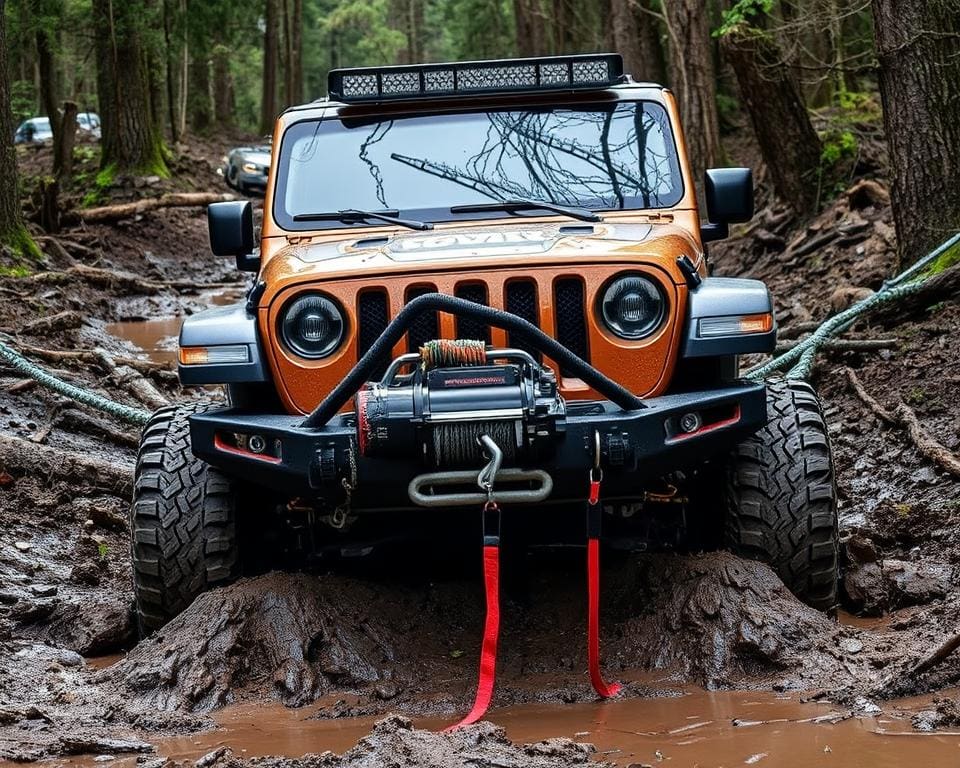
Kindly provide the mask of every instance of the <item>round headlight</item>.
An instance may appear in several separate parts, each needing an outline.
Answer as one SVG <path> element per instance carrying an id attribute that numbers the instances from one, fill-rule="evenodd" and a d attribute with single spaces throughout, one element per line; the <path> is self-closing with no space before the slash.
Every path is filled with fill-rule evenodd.
<path id="1" fill-rule="evenodd" d="M 343 314 L 339 308 L 332 300 L 317 294 L 309 294 L 296 299 L 287 307 L 282 316 L 281 327 L 283 341 L 293 352 L 302 357 L 314 359 L 326 357 L 338 348 L 344 336 L 345 324 Z"/>
<path id="2" fill-rule="evenodd" d="M 635 340 L 647 336 L 660 325 L 664 314 L 664 299 L 656 284 L 643 276 L 629 275 L 614 279 L 603 292 L 600 305 L 600 312 L 604 322 L 611 332 L 624 339 Z"/>

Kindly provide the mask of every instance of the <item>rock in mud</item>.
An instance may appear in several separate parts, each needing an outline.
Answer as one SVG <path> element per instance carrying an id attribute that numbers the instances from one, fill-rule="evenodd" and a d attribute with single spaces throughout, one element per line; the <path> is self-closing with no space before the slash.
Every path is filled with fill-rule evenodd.
<path id="1" fill-rule="evenodd" d="M 504 729 L 485 721 L 456 731 L 438 733 L 415 729 L 408 719 L 393 714 L 377 723 L 371 734 L 341 756 L 327 753 L 295 759 L 279 758 L 261 758 L 247 761 L 231 760 L 225 765 L 235 768 L 254 766 L 265 768 L 396 768 L 449 768 L 453 766 L 500 766 L 512 768 L 564 768 L 580 765 L 602 768 L 609 767 L 609 763 L 593 762 L 591 757 L 595 750 L 593 746 L 566 739 L 551 739 L 533 744 L 515 745 L 508 740 Z"/>

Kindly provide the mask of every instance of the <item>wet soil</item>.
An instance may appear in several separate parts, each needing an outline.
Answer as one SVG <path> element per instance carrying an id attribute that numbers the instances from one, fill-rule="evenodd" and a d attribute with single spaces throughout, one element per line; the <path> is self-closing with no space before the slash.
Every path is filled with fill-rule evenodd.
<path id="1" fill-rule="evenodd" d="M 914 676 L 908 670 L 960 627 L 960 484 L 922 458 L 903 431 L 881 424 L 850 389 L 840 368 L 853 367 L 867 390 L 889 407 L 903 400 L 949 450 L 960 451 L 955 392 L 960 379 L 960 309 L 955 300 L 919 312 L 898 325 L 861 324 L 853 337 L 898 339 L 894 349 L 868 353 L 831 352 L 820 359 L 814 380 L 823 398 L 837 461 L 844 563 L 840 622 L 798 604 L 769 569 L 722 554 L 693 556 L 604 554 L 602 663 L 610 675 L 627 682 L 624 701 L 597 706 L 585 674 L 583 552 L 519 559 L 504 582 L 502 651 L 493 723 L 450 736 L 430 732 L 466 709 L 472 696 L 482 614 L 479 562 L 451 569 L 419 551 L 415 575 L 401 561 L 395 568 L 258 576 L 204 596 L 165 630 L 138 644 L 130 612 L 127 501 L 80 478 L 40 477 L 0 466 L 0 759 L 31 760 L 56 755 L 144 752 L 207 765 L 254 760 L 254 755 L 286 755 L 264 765 L 568 765 L 593 759 L 638 766 L 672 758 L 678 765 L 791 764 L 896 765 L 921 759 L 938 766 L 957 759 L 959 653 Z M 168 400 L 196 396 L 178 389 L 169 352 L 181 318 L 220 299 L 206 284 L 243 283 L 229 262 L 209 255 L 203 211 L 170 209 L 148 213 L 138 220 L 69 230 L 60 236 L 70 260 L 48 242 L 46 273 L 62 274 L 76 263 L 181 286 L 140 290 L 122 279 L 105 283 L 53 277 L 0 278 L 0 337 L 18 348 L 63 352 L 104 350 L 113 360 L 139 360 L 138 371 Z M 862 191 L 838 198 L 814 222 L 793 222 L 774 207 L 763 209 L 756 224 L 713 249 L 717 273 L 761 277 L 772 287 L 782 331 L 822 318 L 893 273 L 895 258 L 889 205 Z M 137 431 L 103 417 L 107 431 L 80 417 L 93 416 L 0 366 L 0 433 L 106 460 L 132 471 Z M 95 361 L 42 358 L 30 355 L 65 378 L 137 407 L 148 407 L 123 376 Z M 222 189 L 209 163 L 178 181 L 197 189 Z M 354 750 L 354 743 L 390 712 L 414 718 L 418 729 L 392 716 Z M 835 710 L 844 714 L 840 722 L 798 723 Z M 940 691 L 914 704 L 890 696 Z M 346 755 L 292 760 L 327 748 Z M 131 187 L 117 194 L 150 195 L 151 186 Z M 568 739 L 545 746 L 522 746 L 551 736 Z M 33 150 L 28 162 L 40 169 L 48 159 Z M 189 150 L 187 157 L 217 154 L 209 147 Z M 83 659 L 108 654 L 111 663 Z M 591 753 L 573 741 L 597 744 Z"/>

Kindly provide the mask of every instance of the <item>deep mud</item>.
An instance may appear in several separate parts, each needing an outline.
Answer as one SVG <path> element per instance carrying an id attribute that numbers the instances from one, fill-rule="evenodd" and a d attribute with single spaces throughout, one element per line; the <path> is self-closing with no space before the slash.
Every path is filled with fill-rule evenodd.
<path id="1" fill-rule="evenodd" d="M 383 570 L 259 576 L 204 596 L 162 632 L 138 644 L 130 612 L 127 500 L 82 478 L 29 476 L 0 466 L 0 759 L 32 760 L 48 755 L 145 750 L 159 739 L 212 727 L 223 706 L 307 706 L 314 723 L 360 722 L 358 734 L 388 712 L 427 719 L 431 729 L 452 721 L 472 699 L 482 614 L 479 568 L 450 572 L 422 557 L 416 578 L 392 579 Z M 719 553 L 696 556 L 604 554 L 602 658 L 607 673 L 627 683 L 626 699 L 674 702 L 680 681 L 712 689 L 750 689 L 833 702 L 844 712 L 886 716 L 902 707 L 888 697 L 944 690 L 904 719 L 904 729 L 956 731 L 960 654 L 949 655 L 920 675 L 909 670 L 960 627 L 960 484 L 922 458 L 903 431 L 881 423 L 854 394 L 840 368 L 853 367 L 867 390 L 888 407 L 904 401 L 947 449 L 960 451 L 955 391 L 960 383 L 960 307 L 953 301 L 920 311 L 898 325 L 860 324 L 852 338 L 896 338 L 895 348 L 866 353 L 831 352 L 820 358 L 814 381 L 823 397 L 837 462 L 844 564 L 841 600 L 848 617 L 839 623 L 798 603 L 768 568 Z M 139 371 L 165 399 L 194 396 L 178 389 L 166 349 L 173 320 L 217 301 L 223 283 L 245 286 L 228 261 L 210 257 L 202 210 L 158 210 L 134 221 L 80 228 L 62 234 L 70 261 L 48 243 L 46 271 L 57 274 L 74 263 L 194 286 L 138 291 L 121 281 L 106 284 L 45 278 L 0 278 L 0 333 L 14 346 L 55 352 L 102 349 L 115 360 L 140 359 Z M 761 277 L 771 286 L 782 330 L 820 319 L 878 285 L 896 269 L 889 204 L 872 188 L 838 197 L 817 220 L 801 226 L 771 207 L 733 240 L 713 246 L 718 273 Z M 529 557 L 505 577 L 497 707 L 566 707 L 574 719 L 595 701 L 585 670 L 585 593 L 582 552 Z M 513 746 L 491 725 L 448 736 L 415 729 L 393 716 L 346 755 L 259 761 L 266 765 L 567 765 L 592 759 L 622 760 L 564 741 L 544 747 Z M 0 365 L 0 433 L 132 468 L 137 430 L 72 405 Z M 122 375 L 95 362 L 31 356 L 59 375 L 131 405 L 146 407 Z M 222 189 L 212 170 L 215 148 L 194 149 L 196 172 L 185 176 L 192 189 Z M 892 739 L 885 754 L 929 760 L 957 746 L 950 739 L 897 749 Z M 528 741 L 595 730 L 588 722 L 545 731 L 508 731 L 513 740 Z M 701 765 L 740 762 L 767 750 L 761 744 L 746 754 L 704 751 Z M 83 659 L 120 653 L 120 661 L 101 670 Z M 647 731 L 651 709 L 629 724 L 621 730 Z M 242 752 L 212 756 L 207 764 L 242 761 Z M 754 719 L 772 719 L 775 707 L 767 701 Z M 36 151 L 27 158 L 31 169 L 48 161 Z M 647 747 L 636 764 L 659 762 Z M 151 188 L 132 185 L 126 195 L 151 194 Z M 600 752 L 618 747 L 611 730 Z"/>

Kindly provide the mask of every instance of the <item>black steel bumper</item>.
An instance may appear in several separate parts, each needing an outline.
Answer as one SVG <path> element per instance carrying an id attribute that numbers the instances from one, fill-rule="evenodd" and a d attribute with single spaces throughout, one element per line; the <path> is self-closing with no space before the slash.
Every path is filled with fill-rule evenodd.
<path id="1" fill-rule="evenodd" d="M 605 498 L 628 498 L 636 496 L 642 482 L 675 469 L 693 466 L 729 448 L 767 423 L 765 385 L 740 381 L 721 388 L 647 399 L 639 410 L 626 411 L 606 401 L 568 402 L 566 428 L 550 459 L 535 467 L 547 471 L 555 482 L 551 502 L 584 498 L 587 473 L 593 464 L 594 448 L 599 434 Z M 199 458 L 244 481 L 272 489 L 287 496 L 313 497 L 338 502 L 343 496 L 342 480 L 356 480 L 351 503 L 355 511 L 413 508 L 406 492 L 411 478 L 430 471 L 415 454 L 408 460 L 359 457 L 353 414 L 335 416 L 327 425 L 317 428 L 304 427 L 302 416 L 249 414 L 225 408 L 190 417 L 193 452 Z M 262 437 L 266 450 L 260 454 L 236 446 L 235 434 Z M 700 416 L 703 426 L 685 434 L 679 427 L 680 416 L 693 412 Z"/>

